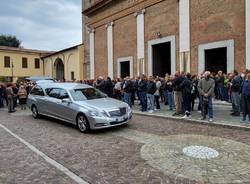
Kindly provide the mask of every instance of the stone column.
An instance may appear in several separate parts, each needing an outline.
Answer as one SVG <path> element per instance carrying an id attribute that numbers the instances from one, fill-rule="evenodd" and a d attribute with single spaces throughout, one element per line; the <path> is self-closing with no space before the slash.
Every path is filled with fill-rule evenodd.
<path id="1" fill-rule="evenodd" d="M 145 63 L 144 59 L 145 55 L 145 46 L 144 37 L 145 33 L 144 24 L 144 19 L 145 9 L 144 9 L 135 13 L 135 14 L 137 21 L 137 75 L 144 74 L 145 74 Z"/>
<path id="2" fill-rule="evenodd" d="M 112 21 L 111 23 L 110 23 L 106 25 L 107 31 L 107 48 L 108 64 L 108 75 L 112 80 L 113 78 L 113 25 L 114 25 Z"/>
<path id="3" fill-rule="evenodd" d="M 90 79 L 95 79 L 95 51 L 94 53 L 95 49 L 95 30 L 93 29 L 89 29 L 89 46 L 90 62 Z"/>
<path id="4" fill-rule="evenodd" d="M 250 2 L 249 0 L 245 0 L 246 5 L 245 3 L 245 5 L 246 9 L 245 7 L 246 11 L 245 9 L 246 15 L 245 14 L 246 19 L 245 17 L 246 25 L 246 68 L 249 69 L 250 69 Z"/>
<path id="5" fill-rule="evenodd" d="M 181 71 L 190 72 L 190 9 L 189 0 L 179 0 L 179 45 L 180 51 L 179 55 L 180 61 L 180 69 Z"/>

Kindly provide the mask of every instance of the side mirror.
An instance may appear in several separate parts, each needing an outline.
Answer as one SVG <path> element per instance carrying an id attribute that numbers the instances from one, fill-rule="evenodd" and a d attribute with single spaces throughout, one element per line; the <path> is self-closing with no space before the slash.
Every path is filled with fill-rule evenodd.
<path id="1" fill-rule="evenodd" d="M 69 98 L 64 98 L 66 99 L 62 99 L 62 103 L 69 104 L 72 102 Z"/>

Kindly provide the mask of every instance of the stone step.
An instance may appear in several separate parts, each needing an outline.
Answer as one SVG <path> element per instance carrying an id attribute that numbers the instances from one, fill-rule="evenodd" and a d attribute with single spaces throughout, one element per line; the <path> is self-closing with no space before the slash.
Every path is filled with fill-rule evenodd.
<path id="1" fill-rule="evenodd" d="M 213 105 L 216 106 L 223 106 L 230 107 L 233 105 L 231 103 L 224 101 L 217 100 L 213 100 Z M 135 104 L 139 104 L 139 100 L 137 100 L 136 99 Z M 198 100 L 196 100 L 195 103 L 198 104 Z"/>

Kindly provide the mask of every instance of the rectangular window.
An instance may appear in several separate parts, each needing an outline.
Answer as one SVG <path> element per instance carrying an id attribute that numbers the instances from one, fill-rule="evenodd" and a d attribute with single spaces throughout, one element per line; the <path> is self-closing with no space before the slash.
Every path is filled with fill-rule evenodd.
<path id="1" fill-rule="evenodd" d="M 71 80 L 74 81 L 75 80 L 74 73 L 75 72 L 71 72 Z"/>
<path id="2" fill-rule="evenodd" d="M 35 69 L 39 69 L 40 67 L 40 59 L 36 58 L 35 59 Z"/>
<path id="3" fill-rule="evenodd" d="M 8 56 L 4 56 L 4 67 L 6 68 L 10 68 L 10 57 Z"/>
<path id="4" fill-rule="evenodd" d="M 22 68 L 28 68 L 28 59 L 24 57 L 22 59 Z"/>

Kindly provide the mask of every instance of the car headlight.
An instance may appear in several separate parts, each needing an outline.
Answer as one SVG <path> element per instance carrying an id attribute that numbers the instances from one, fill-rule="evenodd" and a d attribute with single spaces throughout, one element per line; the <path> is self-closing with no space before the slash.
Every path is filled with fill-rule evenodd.
<path id="1" fill-rule="evenodd" d="M 89 110 L 89 114 L 92 116 L 98 116 L 98 117 L 102 116 L 100 112 L 93 110 Z"/>
<path id="2" fill-rule="evenodd" d="M 132 110 L 130 106 L 128 106 L 128 112 L 131 112 Z"/>
<path id="3" fill-rule="evenodd" d="M 105 115 L 103 116 L 110 117 L 110 114 L 105 111 L 101 112 Z"/>

